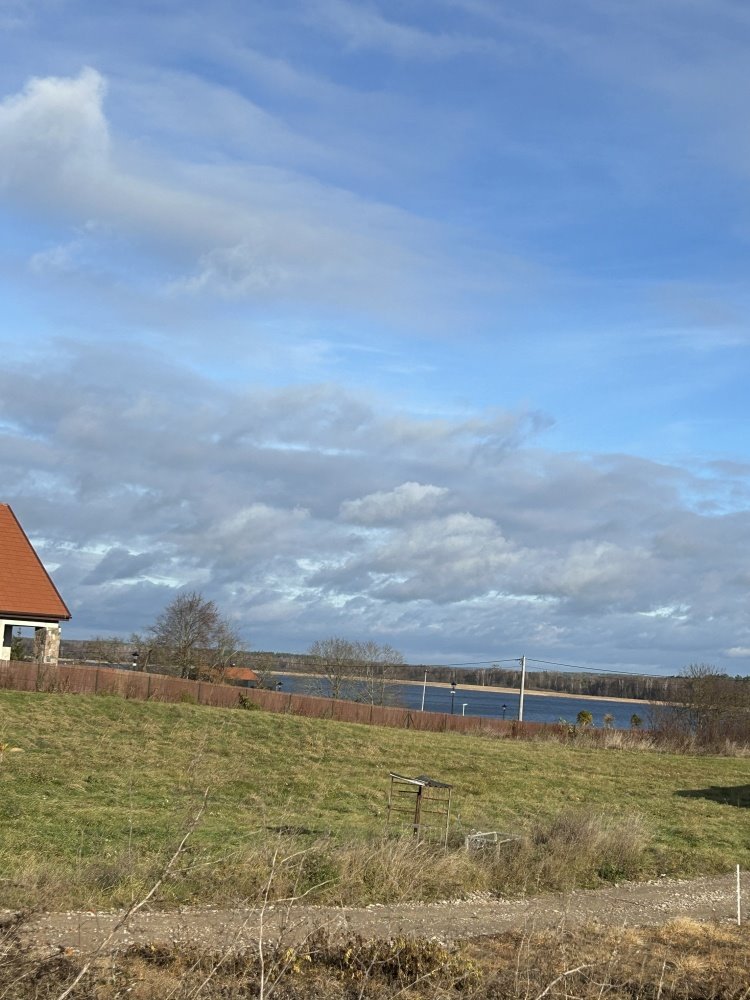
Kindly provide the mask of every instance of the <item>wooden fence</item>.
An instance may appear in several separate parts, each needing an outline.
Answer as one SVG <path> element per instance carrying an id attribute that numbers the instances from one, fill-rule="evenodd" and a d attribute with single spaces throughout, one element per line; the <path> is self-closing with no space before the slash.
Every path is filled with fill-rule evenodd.
<path id="1" fill-rule="evenodd" d="M 183 702 L 223 708 L 235 708 L 252 704 L 269 711 L 306 717 L 422 731 L 471 733 L 521 739 L 544 735 L 552 737 L 567 734 L 569 727 L 558 724 L 495 719 L 475 716 L 468 717 L 410 709 L 372 705 L 334 699 L 182 679 L 166 675 L 83 665 L 62 665 L 54 666 L 18 661 L 0 663 L 0 689 L 92 695 L 113 694 L 129 699 L 176 703 Z M 590 729 L 589 736 L 603 731 Z"/>

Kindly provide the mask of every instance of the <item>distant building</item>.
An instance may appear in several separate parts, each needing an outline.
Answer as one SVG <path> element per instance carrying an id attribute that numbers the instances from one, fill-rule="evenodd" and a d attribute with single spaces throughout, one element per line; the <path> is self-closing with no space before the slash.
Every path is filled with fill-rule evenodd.
<path id="1" fill-rule="evenodd" d="M 251 668 L 230 666 L 224 672 L 224 680 L 228 682 L 239 686 L 252 687 L 258 686 L 260 678 Z"/>
<path id="2" fill-rule="evenodd" d="M 0 662 L 10 660 L 13 629 L 18 626 L 35 628 L 34 656 L 39 662 L 56 664 L 59 656 L 60 642 L 60 622 L 72 616 L 9 505 L 0 503 Z"/>

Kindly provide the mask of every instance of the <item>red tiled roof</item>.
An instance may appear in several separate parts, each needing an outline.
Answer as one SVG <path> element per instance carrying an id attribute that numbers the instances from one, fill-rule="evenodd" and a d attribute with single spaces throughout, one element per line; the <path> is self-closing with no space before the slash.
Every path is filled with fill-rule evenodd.
<path id="1" fill-rule="evenodd" d="M 225 671 L 224 676 L 226 679 L 253 683 L 257 683 L 259 679 L 258 675 L 251 669 L 246 667 L 228 667 Z"/>
<path id="2" fill-rule="evenodd" d="M 0 503 L 0 616 L 47 620 L 70 619 L 70 613 L 9 505 Z"/>

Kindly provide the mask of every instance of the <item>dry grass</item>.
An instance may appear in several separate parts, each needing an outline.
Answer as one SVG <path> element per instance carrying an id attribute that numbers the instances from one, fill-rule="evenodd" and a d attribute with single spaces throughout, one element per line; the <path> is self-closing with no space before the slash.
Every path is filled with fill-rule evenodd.
<path id="1" fill-rule="evenodd" d="M 262 967 L 256 950 L 222 956 L 191 949 L 157 944 L 98 959 L 76 989 L 77 1000 L 185 1000 L 199 996 L 207 1000 L 234 1000 L 262 996 L 267 1000 L 409 1000 L 467 998 L 474 1000 L 677 1000 L 743 1000 L 747 998 L 750 939 L 735 926 L 705 925 L 682 919 L 659 928 L 605 928 L 598 926 L 538 932 L 529 927 L 494 938 L 448 947 L 439 942 L 414 939 L 331 941 L 320 933 L 296 949 L 280 945 L 266 950 Z M 14 928 L 6 929 L 0 941 L 0 996 L 21 1000 L 40 1000 L 59 996 L 80 971 L 84 959 L 75 954 L 62 954 L 41 960 L 21 950 Z"/>
<path id="2" fill-rule="evenodd" d="M 410 836 L 391 836 L 343 841 L 329 837 L 316 839 L 300 850 L 300 840 L 284 834 L 247 846 L 243 852 L 207 862 L 200 854 L 188 853 L 155 901 L 163 905 L 185 896 L 195 881 L 204 880 L 203 892 L 216 900 L 245 902 L 259 899 L 271 879 L 271 900 L 313 892 L 310 901 L 321 904 L 353 905 L 461 898 L 478 891 L 510 896 L 591 886 L 638 876 L 651 840 L 639 817 L 617 819 L 589 810 L 569 810 L 550 820 L 539 821 L 525 837 L 481 851 L 469 852 L 459 845 L 448 850 L 428 843 L 419 844 Z M 60 909 L 58 900 L 70 893 L 69 884 L 74 877 L 80 898 L 104 897 L 126 906 L 143 895 L 158 876 L 160 863 L 125 853 L 112 860 L 89 860 L 74 872 L 61 872 L 55 879 L 42 859 L 29 858 L 17 884 L 19 897 L 41 901 L 43 909 Z M 278 856 L 291 856 L 293 860 L 280 867 L 274 864 Z"/>
<path id="3" fill-rule="evenodd" d="M 458 898 L 477 891 L 511 895 L 570 889 L 575 886 L 590 886 L 637 877 L 651 839 L 642 820 L 638 815 L 617 819 L 595 811 L 567 810 L 551 820 L 538 822 L 527 836 L 477 852 L 455 849 L 447 852 L 429 845 L 415 844 L 412 838 L 386 839 L 368 844 L 351 844 L 327 861 L 336 874 L 324 895 L 328 900 L 352 905 L 363 899 L 379 902 L 401 902 L 416 898 L 427 900 Z"/>

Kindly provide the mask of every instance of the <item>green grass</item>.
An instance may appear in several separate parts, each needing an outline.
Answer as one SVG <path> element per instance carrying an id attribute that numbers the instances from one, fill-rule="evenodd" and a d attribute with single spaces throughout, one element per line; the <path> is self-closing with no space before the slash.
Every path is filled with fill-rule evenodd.
<path id="1" fill-rule="evenodd" d="M 267 713 L 128 701 L 117 698 L 0 692 L 0 696 L 0 743 L 21 748 L 0 758 L 0 906 L 60 906 L 123 903 L 146 887 L 181 836 L 206 787 L 211 789 L 207 808 L 191 840 L 185 873 L 165 890 L 164 901 L 212 902 L 246 898 L 263 880 L 272 848 L 313 847 L 294 875 L 298 889 L 330 874 L 331 884 L 342 881 L 341 857 L 358 845 L 369 848 L 384 836 L 388 771 L 429 774 L 454 784 L 455 839 L 473 829 L 497 829 L 521 833 L 570 809 L 604 815 L 617 822 L 639 813 L 651 838 L 637 874 L 687 875 L 725 870 L 738 863 L 750 868 L 750 811 L 707 797 L 683 797 L 677 792 L 748 786 L 750 766 L 746 760 L 591 748 L 547 742 L 521 742 L 367 727 Z M 387 898 L 388 893 L 363 875 L 356 899 Z M 465 887 L 487 886 L 478 875 L 461 861 Z M 413 896 L 438 894 L 440 884 L 414 889 Z M 447 888 L 461 891 L 459 874 Z"/>

